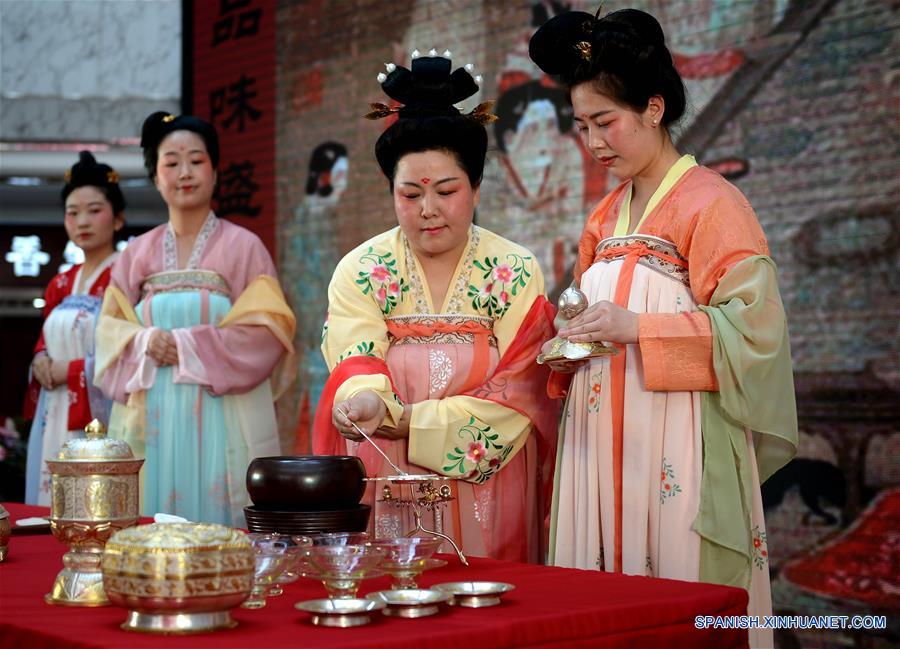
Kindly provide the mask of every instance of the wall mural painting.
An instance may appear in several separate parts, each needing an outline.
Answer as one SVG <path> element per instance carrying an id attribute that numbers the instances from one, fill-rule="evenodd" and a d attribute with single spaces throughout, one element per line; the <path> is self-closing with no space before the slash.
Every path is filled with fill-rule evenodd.
<path id="1" fill-rule="evenodd" d="M 317 145 L 310 155 L 304 193 L 291 218 L 280 225 L 280 271 L 287 298 L 297 317 L 297 330 L 294 342 L 296 352 L 296 381 L 279 406 L 297 414 L 297 432 L 294 450 L 302 454 L 309 451 L 309 433 L 318 400 L 328 375 L 328 370 L 319 348 L 327 311 L 327 289 L 333 270 L 340 258 L 336 215 L 342 197 L 348 185 L 349 161 L 347 147 L 338 142 L 328 141 Z"/>
<path id="2" fill-rule="evenodd" d="M 501 233 L 516 232 L 521 242 L 529 246 L 538 258 L 547 277 L 548 289 L 565 282 L 586 213 L 607 191 L 609 181 L 605 169 L 593 163 L 573 131 L 572 109 L 564 90 L 535 66 L 528 56 L 528 42 L 535 29 L 557 13 L 568 10 L 571 6 L 558 2 L 529 4 L 529 12 L 520 14 L 530 17 L 515 27 L 511 47 L 504 56 L 500 68 L 494 74 L 496 83 L 494 111 L 498 118 L 492 126 L 493 146 L 489 152 L 478 218 L 488 228 Z"/>

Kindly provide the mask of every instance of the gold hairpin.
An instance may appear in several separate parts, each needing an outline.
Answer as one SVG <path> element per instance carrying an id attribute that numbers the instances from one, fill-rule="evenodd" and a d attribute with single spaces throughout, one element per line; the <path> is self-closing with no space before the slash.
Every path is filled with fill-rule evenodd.
<path id="1" fill-rule="evenodd" d="M 71 174 L 71 169 L 69 169 L 65 171 L 64 175 L 64 179 L 66 183 L 67 183 L 71 182 L 72 172 Z"/>
<path id="2" fill-rule="evenodd" d="M 380 119 L 386 117 L 399 111 L 401 107 L 390 107 L 382 103 L 375 102 L 370 104 L 371 111 L 363 116 L 365 119 L 374 120 Z"/>
<path id="3" fill-rule="evenodd" d="M 173 121 L 176 119 L 176 115 L 168 114 L 162 118 L 163 123 L 168 123 Z"/>
<path id="4" fill-rule="evenodd" d="M 591 43 L 587 41 L 580 41 L 573 46 L 578 51 L 581 58 L 590 63 L 592 56 L 592 50 Z"/>
<path id="5" fill-rule="evenodd" d="M 107 172 L 107 182 L 111 184 L 118 184 L 119 180 L 119 175 L 116 171 L 112 170 Z"/>
<path id="6" fill-rule="evenodd" d="M 468 116 L 480 124 L 485 125 L 492 123 L 499 118 L 491 112 L 491 110 L 495 102 L 491 100 L 483 102 L 476 107 Z"/>

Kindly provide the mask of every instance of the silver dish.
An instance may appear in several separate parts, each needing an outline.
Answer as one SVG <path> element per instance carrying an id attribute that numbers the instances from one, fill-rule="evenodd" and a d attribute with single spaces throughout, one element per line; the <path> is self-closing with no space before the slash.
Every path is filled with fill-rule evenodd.
<path id="1" fill-rule="evenodd" d="M 416 618 L 434 615 L 440 611 L 439 604 L 447 602 L 452 596 L 448 593 L 432 589 L 403 589 L 401 590 L 390 590 L 380 591 L 368 594 L 366 598 L 375 601 L 384 603 L 386 607 L 382 610 L 384 615 L 411 618 Z"/>
<path id="2" fill-rule="evenodd" d="M 476 582 L 451 582 L 439 584 L 431 587 L 454 596 L 449 603 L 458 606 L 474 608 L 493 606 L 500 604 L 501 595 L 516 588 L 511 584 L 500 582 L 474 581 Z"/>
<path id="3" fill-rule="evenodd" d="M 345 628 L 364 625 L 371 622 L 371 613 L 384 608 L 385 604 L 379 601 L 368 599 L 356 598 L 352 599 L 322 599 L 310 600 L 296 603 L 294 608 L 311 614 L 310 622 L 316 625 Z"/>

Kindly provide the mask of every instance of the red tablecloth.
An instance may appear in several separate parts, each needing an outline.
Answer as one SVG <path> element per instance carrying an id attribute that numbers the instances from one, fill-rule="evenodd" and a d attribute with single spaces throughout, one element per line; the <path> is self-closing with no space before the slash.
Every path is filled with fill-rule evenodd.
<path id="1" fill-rule="evenodd" d="M 0 647 L 35 649 L 39 647 L 164 647 L 168 649 L 204 647 L 257 647 L 268 649 L 283 647 L 348 648 L 429 648 L 584 647 L 713 647 L 717 649 L 748 646 L 746 630 L 700 630 L 693 628 L 696 615 L 745 615 L 748 595 L 742 590 L 719 586 L 505 562 L 473 558 L 468 569 L 448 555 L 449 565 L 423 574 L 418 583 L 423 587 L 446 581 L 485 580 L 508 582 L 517 587 L 505 595 L 501 605 L 482 609 L 448 608 L 438 615 L 417 619 L 389 618 L 377 615 L 371 625 L 345 629 L 311 626 L 308 615 L 295 609 L 293 603 L 325 596 L 321 583 L 303 579 L 284 587 L 284 595 L 270 598 L 266 607 L 258 610 L 234 609 L 233 616 L 240 625 L 229 631 L 189 636 L 156 636 L 120 630 L 126 611 L 115 607 L 75 608 L 46 605 L 43 600 L 61 566 L 64 546 L 49 535 L 12 535 L 7 561 L 0 564 Z M 46 516 L 48 509 L 5 503 L 13 521 L 26 516 Z M 361 594 L 390 587 L 386 576 L 362 582 Z"/>

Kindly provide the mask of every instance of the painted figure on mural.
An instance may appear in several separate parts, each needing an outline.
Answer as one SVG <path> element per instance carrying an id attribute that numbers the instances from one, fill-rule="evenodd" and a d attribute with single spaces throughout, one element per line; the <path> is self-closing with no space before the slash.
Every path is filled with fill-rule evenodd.
<path id="1" fill-rule="evenodd" d="M 530 17 L 517 31 L 497 79 L 498 100 L 495 109 L 498 119 L 492 127 L 496 148 L 489 156 L 484 175 L 491 192 L 486 192 L 482 205 L 484 224 L 503 233 L 512 232 L 535 252 L 543 268 L 554 268 L 553 285 L 562 280 L 558 269 L 569 268 L 574 257 L 574 250 L 558 245 L 558 239 L 572 241 L 580 233 L 584 210 L 608 191 L 606 170 L 590 163 L 590 158 L 573 132 L 571 106 L 564 89 L 537 67 L 528 57 L 528 42 L 534 30 L 558 12 L 566 10 L 570 5 L 556 2 L 530 2 Z"/>
<path id="2" fill-rule="evenodd" d="M 741 586 L 750 592 L 750 615 L 771 614 L 767 543 L 759 484 L 791 459 L 797 444 L 796 410 L 786 320 L 766 239 L 748 202 L 735 186 L 675 149 L 669 131 L 685 111 L 686 95 L 658 22 L 646 12 L 627 9 L 599 18 L 584 12 L 566 12 L 546 23 L 532 38 L 530 52 L 537 65 L 569 86 L 578 132 L 595 159 L 623 182 L 599 203 L 585 223 L 574 275 L 591 306 L 558 332 L 572 342 L 603 341 L 617 347 L 615 356 L 555 364 L 550 390 L 566 397 L 551 523 L 551 560 L 557 565 Z M 771 635 L 750 633 L 752 645 L 771 645 Z"/>
<path id="3" fill-rule="evenodd" d="M 493 119 L 484 104 L 466 115 L 453 106 L 478 91 L 476 79 L 462 67 L 452 72 L 450 57 L 431 55 L 414 58 L 411 69 L 390 65 L 381 87 L 399 107 L 378 106 L 368 117 L 399 116 L 376 142 L 376 158 L 389 183 L 399 226 L 370 239 L 346 255 L 336 269 L 329 288 L 329 315 L 322 350 L 331 372 L 317 410 L 314 431 L 314 451 L 326 454 L 359 454 L 370 476 L 392 475 L 392 468 L 355 430 L 351 421 L 371 434 L 397 466 L 412 473 L 434 472 L 458 479 L 451 482 L 455 498 L 441 513 L 425 512 L 423 524 L 452 536 L 466 554 L 535 562 L 543 560 L 542 532 L 549 489 L 558 409 L 545 395 L 546 369 L 533 363 L 545 335 L 552 334 L 552 309 L 544 296 L 543 274 L 532 252 L 472 223 L 479 200 L 487 143 L 486 123 Z M 380 536 L 400 536 L 415 528 L 412 513 L 376 500 L 376 483 L 371 483 L 363 500 L 374 507 L 369 530 Z"/>
<path id="4" fill-rule="evenodd" d="M 340 257 L 337 227 L 337 213 L 341 198 L 348 186 L 349 162 L 347 148 L 339 142 L 327 141 L 318 145 L 311 154 L 304 196 L 294 212 L 292 220 L 283 224 L 280 237 L 282 249 L 280 255 L 282 284 L 297 317 L 297 330 L 294 342 L 298 357 L 297 380 L 290 389 L 288 410 L 299 417 L 296 443 L 300 452 L 309 452 L 311 413 L 314 413 L 328 373 L 320 348 L 327 309 L 328 281 Z"/>
<path id="5" fill-rule="evenodd" d="M 109 282 L 112 267 L 118 255 L 115 251 L 114 236 L 124 225 L 125 200 L 119 185 L 119 176 L 110 166 L 97 162 L 90 152 L 82 151 L 77 162 L 66 173 L 62 196 L 65 228 L 70 240 L 83 251 L 84 261 L 55 276 L 45 291 L 44 322 L 31 367 L 32 381 L 26 396 L 25 417 L 33 420 L 29 441 L 26 474 L 26 503 L 50 505 L 50 474 L 44 460 L 55 458 L 61 445 L 74 436 L 82 436 L 84 427 L 94 418 L 108 421 L 109 401 L 93 386 L 94 366 L 94 329 L 103 294 Z"/>
<path id="6" fill-rule="evenodd" d="M 582 160 L 577 141 L 570 135 L 572 130 L 572 110 L 562 89 L 535 80 L 508 88 L 502 88 L 495 110 L 498 118 L 494 125 L 495 140 L 502 155 L 498 159 L 505 172 L 505 186 L 512 194 L 516 204 L 549 220 L 558 215 L 582 212 L 583 187 Z"/>
<path id="7" fill-rule="evenodd" d="M 273 401 L 280 387 L 269 376 L 280 377 L 279 364 L 293 348 L 295 319 L 280 290 L 273 261 L 258 236 L 215 215 L 210 208 L 217 177 L 220 144 L 214 127 L 198 117 L 157 112 L 145 119 L 141 141 L 147 170 L 168 207 L 169 221 L 133 240 L 119 258 L 106 293 L 97 329 L 97 383 L 114 401 L 109 435 L 129 441 L 136 455 L 147 458 L 141 474 L 142 513 L 166 512 L 198 521 L 243 525 L 243 507 L 249 504 L 244 480 L 250 458 L 280 453 Z"/>

